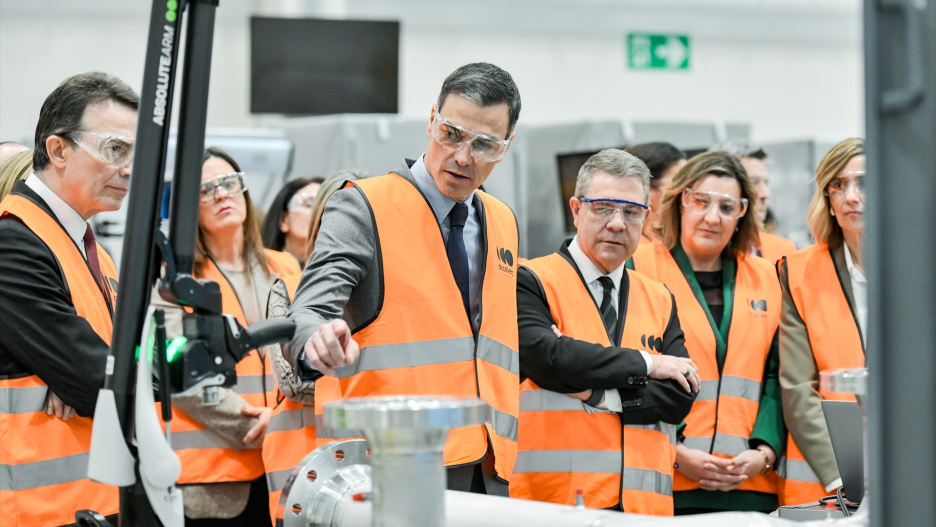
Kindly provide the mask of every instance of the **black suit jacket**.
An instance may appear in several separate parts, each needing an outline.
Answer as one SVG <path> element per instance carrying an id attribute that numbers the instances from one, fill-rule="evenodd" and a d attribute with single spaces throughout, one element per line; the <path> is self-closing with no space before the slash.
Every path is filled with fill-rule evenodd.
<path id="1" fill-rule="evenodd" d="M 109 343 L 101 339 L 88 322 L 77 314 L 59 262 L 48 247 L 22 223 L 8 216 L 0 221 L 0 378 L 13 378 L 37 375 L 66 404 L 73 407 L 79 416 L 88 417 L 93 415 L 97 395 L 104 382 Z M 47 204 L 23 182 L 19 182 L 12 192 L 26 197 L 55 218 Z"/>
<path id="2" fill-rule="evenodd" d="M 544 290 L 535 274 L 521 265 L 518 275 L 517 289 L 520 368 L 521 379 L 529 378 L 542 388 L 561 393 L 577 393 L 588 389 L 599 390 L 617 389 L 623 402 L 622 421 L 626 424 L 648 424 L 660 421 L 672 424 L 679 424 L 689 412 L 695 397 L 673 380 L 660 381 L 648 378 L 646 362 L 638 350 L 614 346 L 609 347 L 565 336 L 557 338 L 550 327 L 554 324 Z M 662 354 L 688 358 L 683 331 L 680 327 L 674 301 L 673 312 L 663 336 Z M 640 310 L 640 306 L 626 305 L 629 283 L 628 271 L 621 277 L 618 332 L 613 342 L 619 342 L 628 310 Z M 568 250 L 567 240 L 558 251 L 575 269 L 585 283 Z"/>

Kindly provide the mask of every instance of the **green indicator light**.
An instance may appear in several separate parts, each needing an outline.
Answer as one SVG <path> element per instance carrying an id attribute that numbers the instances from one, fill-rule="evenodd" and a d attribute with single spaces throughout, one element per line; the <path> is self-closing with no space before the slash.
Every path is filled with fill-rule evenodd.
<path id="1" fill-rule="evenodd" d="M 167 348 L 167 352 L 168 362 L 173 362 L 182 356 L 182 348 L 187 344 L 187 339 L 183 336 L 178 336 L 172 340 L 169 344 Z"/>
<path id="2" fill-rule="evenodd" d="M 175 0 L 169 0 L 166 5 L 168 10 L 166 13 L 166 20 L 170 22 L 174 22 L 177 18 L 177 14 L 178 2 Z"/>

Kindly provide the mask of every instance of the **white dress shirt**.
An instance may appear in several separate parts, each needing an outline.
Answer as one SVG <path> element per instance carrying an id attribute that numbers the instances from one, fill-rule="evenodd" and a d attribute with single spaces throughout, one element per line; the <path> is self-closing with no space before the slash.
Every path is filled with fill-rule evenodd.
<path id="1" fill-rule="evenodd" d="M 843 244 L 847 267 L 850 277 L 852 289 L 854 296 L 855 307 L 859 325 L 861 331 L 862 339 L 865 340 L 867 321 L 867 281 L 863 272 L 855 265 L 849 250 L 847 244 Z"/>
<path id="2" fill-rule="evenodd" d="M 611 297 L 615 307 L 615 313 L 619 308 L 620 283 L 626 267 L 623 263 L 615 269 L 606 274 L 601 272 L 591 259 L 585 254 L 579 244 L 578 238 L 576 235 L 568 247 L 573 260 L 581 273 L 596 303 L 600 306 L 604 293 L 604 289 L 599 279 L 604 276 L 608 276 L 612 280 L 613 286 Z M 606 390 L 603 403 L 599 405 L 615 412 L 622 412 L 622 404 L 619 393 L 615 390 Z M 647 351 L 639 350 L 647 365 L 647 376 L 651 373 L 653 366 L 652 356 Z M 617 316 L 620 320 L 620 312 Z"/>
<path id="3" fill-rule="evenodd" d="M 85 251 L 84 238 L 88 224 L 76 211 L 49 188 L 35 173 L 31 173 L 25 180 L 25 184 L 42 198 L 53 212 L 55 216 L 75 243 L 83 257 L 87 259 Z"/>

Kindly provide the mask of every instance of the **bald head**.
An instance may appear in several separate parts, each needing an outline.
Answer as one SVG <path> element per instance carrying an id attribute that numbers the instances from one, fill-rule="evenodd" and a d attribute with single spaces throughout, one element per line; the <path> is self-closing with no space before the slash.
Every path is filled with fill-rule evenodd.
<path id="1" fill-rule="evenodd" d="M 4 142 L 0 143 L 0 164 L 1 164 L 14 155 L 24 151 L 30 150 L 30 148 L 22 144 L 10 141 L 12 142 Z"/>

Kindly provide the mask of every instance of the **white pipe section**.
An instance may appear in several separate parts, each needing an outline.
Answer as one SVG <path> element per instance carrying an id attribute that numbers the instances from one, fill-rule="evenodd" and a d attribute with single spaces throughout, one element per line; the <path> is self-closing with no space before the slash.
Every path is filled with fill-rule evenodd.
<path id="1" fill-rule="evenodd" d="M 453 491 L 445 491 L 445 527 L 510 527 L 525 526 L 550 527 L 786 527 L 869 527 L 868 514 L 857 513 L 848 518 L 808 522 L 796 522 L 762 514 L 733 512 L 679 517 L 657 517 L 564 506 L 546 503 Z M 362 502 L 343 501 L 338 506 L 334 527 L 371 527 L 373 523 L 373 509 L 370 503 Z"/>

